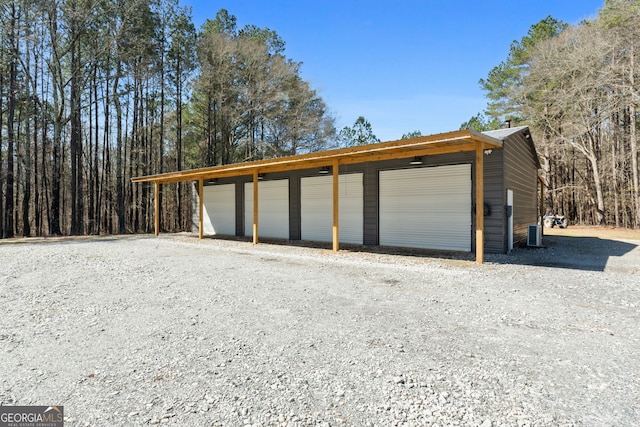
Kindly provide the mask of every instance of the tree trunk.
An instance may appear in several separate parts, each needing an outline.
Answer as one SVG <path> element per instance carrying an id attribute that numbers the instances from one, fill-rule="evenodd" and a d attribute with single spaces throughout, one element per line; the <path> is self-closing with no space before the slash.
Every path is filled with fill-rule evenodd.
<path id="1" fill-rule="evenodd" d="M 61 189 L 60 185 L 61 175 L 61 137 L 61 123 L 54 123 L 54 134 L 52 152 L 51 193 L 50 232 L 53 235 L 61 235 L 60 213 L 61 199 Z"/>
<path id="2" fill-rule="evenodd" d="M 53 132 L 51 168 L 51 197 L 49 221 L 49 233 L 55 235 L 61 235 L 61 215 L 62 193 L 61 183 L 63 146 L 62 145 L 63 117 L 66 110 L 65 103 L 64 83 L 61 69 L 62 65 L 58 53 L 59 46 L 52 43 L 51 49 L 53 56 L 50 61 L 49 68 L 52 80 L 53 114 Z M 58 40 L 57 11 L 55 8 L 49 11 L 49 35 L 52 40 Z"/>
<path id="3" fill-rule="evenodd" d="M 632 222 L 634 228 L 640 228 L 640 192 L 639 179 L 638 158 L 639 154 L 638 149 L 636 125 L 637 127 L 636 110 L 635 105 L 631 104 L 630 109 L 630 147 L 632 166 L 632 182 L 634 202 L 634 207 L 633 211 L 635 215 Z"/>
<path id="4" fill-rule="evenodd" d="M 0 131 L 0 238 L 4 238 L 4 220 L 5 216 L 3 190 L 3 186 L 6 180 L 3 177 L 3 157 L 2 153 L 3 141 L 3 133 Z M 4 89 L 5 85 L 4 80 L 4 73 L 0 73 L 0 130 L 3 123 L 4 115 L 3 99 L 2 93 L 4 93 Z M 0 48 L 0 61 L 4 62 L 4 51 Z"/>
<path id="5" fill-rule="evenodd" d="M 602 181 L 601 181 L 599 168 L 596 156 L 594 155 L 589 155 L 588 159 L 591 165 L 593 177 L 593 181 L 596 193 L 596 204 L 595 217 L 597 225 L 605 225 L 605 207 L 603 194 Z"/>
<path id="6" fill-rule="evenodd" d="M 123 173 L 123 147 L 122 110 L 118 92 L 119 88 L 119 77 L 121 73 L 121 64 L 118 62 L 116 73 L 114 80 L 113 99 L 116 110 L 116 121 L 117 127 L 116 134 L 116 189 L 117 207 L 118 229 L 119 234 L 125 234 L 125 208 L 124 204 Z"/>
<path id="7" fill-rule="evenodd" d="M 104 219 L 103 227 L 109 235 L 113 233 L 113 212 L 111 202 L 112 198 L 111 189 L 112 181 L 110 151 L 110 128 L 111 124 L 110 113 L 110 104 L 111 102 L 109 89 L 110 81 L 110 67 L 108 64 L 105 79 L 105 90 L 104 111 L 103 152 L 102 156 L 103 160 L 101 187 L 99 203 L 99 211 L 105 213 L 100 217 Z"/>
<path id="8" fill-rule="evenodd" d="M 176 166 L 178 172 L 182 170 L 182 100 L 181 64 L 178 57 L 176 68 Z M 177 185 L 177 207 L 178 215 L 177 220 L 178 230 L 182 231 L 185 228 L 183 222 L 184 222 L 183 207 L 183 185 L 179 182 Z"/>
<path id="9" fill-rule="evenodd" d="M 11 47 L 9 65 L 9 93 L 7 111 L 7 163 L 4 224 L 3 238 L 14 237 L 14 155 L 15 133 L 14 124 L 16 104 L 17 84 L 17 64 L 19 56 L 16 26 L 17 24 L 17 12 L 15 4 L 12 4 L 9 32 L 9 42 Z"/>
<path id="10" fill-rule="evenodd" d="M 31 186 L 31 141 L 30 130 L 28 130 L 25 138 L 24 139 L 24 155 L 23 159 L 24 173 L 24 180 L 22 196 L 22 234 L 25 238 L 31 236 L 30 217 Z"/>
<path id="11" fill-rule="evenodd" d="M 93 103 L 92 101 L 93 117 L 94 125 L 89 124 L 90 133 L 89 144 L 91 148 L 91 137 L 93 137 L 93 147 L 90 159 L 90 166 L 89 171 L 90 175 L 89 186 L 90 184 L 89 195 L 89 227 L 87 232 L 91 234 L 99 234 L 100 230 L 99 194 L 100 184 L 100 179 L 98 170 L 99 160 L 99 115 L 98 76 L 98 66 L 94 65 L 93 70 L 92 81 Z"/>
<path id="12" fill-rule="evenodd" d="M 630 122 L 629 128 L 630 130 L 630 146 L 632 166 L 632 181 L 634 205 L 632 223 L 634 228 L 640 228 L 640 192 L 639 179 L 638 156 L 637 132 L 636 128 L 637 124 L 636 109 L 636 103 L 633 96 L 631 96 L 629 108 Z M 630 53 L 629 77 L 631 90 L 635 90 L 635 74 L 637 70 L 635 70 L 635 50 L 633 45 L 629 47 Z"/>
<path id="13" fill-rule="evenodd" d="M 619 201 L 618 192 L 617 171 L 617 167 L 616 146 L 618 142 L 618 139 L 614 133 L 613 140 L 611 146 L 611 158 L 612 176 L 612 180 L 611 184 L 614 197 L 614 219 L 616 227 L 620 227 L 620 216 Z"/>
<path id="14" fill-rule="evenodd" d="M 165 146 L 164 148 L 165 122 L 165 103 L 166 81 L 165 70 L 166 66 L 165 45 L 166 40 L 163 38 L 161 46 L 160 77 L 160 82 L 161 86 L 160 91 L 160 120 L 159 133 L 158 156 L 158 173 L 161 174 L 164 172 L 163 166 L 164 160 L 164 154 Z M 158 194 L 158 204 L 161 208 L 154 214 L 158 215 L 159 231 L 163 230 L 164 217 L 162 208 L 163 186 L 160 184 Z"/>
<path id="15" fill-rule="evenodd" d="M 553 192 L 551 186 L 551 157 L 550 153 L 551 139 L 551 135 L 546 125 L 544 128 L 544 136 L 543 161 L 542 163 L 544 180 L 544 184 L 547 190 L 545 194 L 545 213 L 548 214 L 552 213 L 554 209 L 553 202 Z"/>
<path id="16" fill-rule="evenodd" d="M 84 210 L 83 198 L 84 198 L 82 173 L 83 169 L 82 164 L 82 143 L 80 85 L 80 54 L 79 43 L 74 42 L 71 48 L 71 67 L 72 71 L 71 82 L 70 104 L 71 120 L 70 150 L 71 158 L 71 235 L 79 235 L 83 234 L 83 224 Z M 76 32 L 72 29 L 71 34 L 72 40 L 75 40 L 77 36 Z"/>

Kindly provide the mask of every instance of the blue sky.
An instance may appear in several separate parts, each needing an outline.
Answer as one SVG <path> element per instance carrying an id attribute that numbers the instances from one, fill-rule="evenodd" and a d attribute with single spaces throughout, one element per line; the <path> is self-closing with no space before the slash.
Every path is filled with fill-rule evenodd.
<path id="1" fill-rule="evenodd" d="M 510 43 L 523 37 L 532 25 L 549 15 L 573 25 L 596 15 L 605 0 L 514 0 L 508 1 L 486 0 L 398 0 L 394 1 L 326 0 L 230 0 L 225 2 L 200 0 L 181 0 L 181 5 L 193 7 L 193 20 L 198 27 L 208 18 L 213 19 L 219 9 L 224 8 L 237 17 L 238 27 L 250 24 L 275 30 L 286 43 L 285 53 L 289 59 L 303 63 L 302 75 L 323 98 L 336 119 L 336 127 L 350 126 L 361 115 L 371 122 L 375 134 L 383 141 L 398 139 L 405 133 L 418 130 L 424 135 L 457 130 L 461 124 L 485 108 L 486 100 L 477 80 L 487 76 L 488 72 L 506 58 Z"/>

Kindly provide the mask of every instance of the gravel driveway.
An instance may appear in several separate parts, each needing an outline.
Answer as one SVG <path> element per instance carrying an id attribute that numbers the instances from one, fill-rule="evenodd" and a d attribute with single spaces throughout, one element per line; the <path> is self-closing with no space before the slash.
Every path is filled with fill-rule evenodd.
<path id="1" fill-rule="evenodd" d="M 336 254 L 320 249 L 206 239 L 201 241 L 187 235 L 147 236 L 0 244 L 0 405 L 64 405 L 67 426 L 130 426 L 157 424 L 187 426 L 427 425 L 492 426 L 640 426 L 640 242 L 547 236 L 547 249 L 520 249 L 509 255 L 488 255 L 483 266 L 464 259 L 347 251 Z"/>

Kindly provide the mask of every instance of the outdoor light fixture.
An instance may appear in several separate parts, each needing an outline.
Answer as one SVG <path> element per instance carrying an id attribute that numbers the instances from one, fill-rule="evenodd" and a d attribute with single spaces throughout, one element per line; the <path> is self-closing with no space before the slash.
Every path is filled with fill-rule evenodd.
<path id="1" fill-rule="evenodd" d="M 490 155 L 492 153 L 492 149 L 485 149 L 484 152 L 485 155 Z"/>
<path id="2" fill-rule="evenodd" d="M 258 180 L 263 180 L 265 176 L 265 174 L 263 173 L 259 173 L 258 176 Z"/>
<path id="3" fill-rule="evenodd" d="M 318 173 L 324 175 L 329 174 L 330 170 L 331 169 L 327 166 L 323 166 L 319 171 Z"/>
<path id="4" fill-rule="evenodd" d="M 412 165 L 419 165 L 423 164 L 422 159 L 421 157 L 417 156 L 411 160 L 409 164 Z"/>
<path id="5" fill-rule="evenodd" d="M 208 180 L 208 184 L 214 184 L 218 181 L 217 180 L 216 178 L 213 178 Z"/>

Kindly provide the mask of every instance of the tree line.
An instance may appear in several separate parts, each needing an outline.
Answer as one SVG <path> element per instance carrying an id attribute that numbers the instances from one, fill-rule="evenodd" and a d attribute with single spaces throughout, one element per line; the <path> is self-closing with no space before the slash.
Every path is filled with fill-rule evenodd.
<path id="1" fill-rule="evenodd" d="M 547 188 L 545 203 L 545 211 L 565 214 L 572 222 L 621 227 L 640 228 L 640 198 L 638 154 L 638 104 L 640 100 L 640 59 L 636 53 L 640 53 L 640 0 L 607 0 L 595 18 L 571 26 L 549 16 L 532 26 L 526 36 L 512 43 L 507 59 L 491 70 L 488 76 L 480 81 L 489 101 L 486 110 L 464 123 L 461 127 L 482 130 L 494 129 L 508 119 L 515 125 L 530 125 L 542 166 L 542 176 Z"/>
<path id="2" fill-rule="evenodd" d="M 151 231 L 153 221 L 151 187 L 131 184 L 131 178 L 136 176 L 282 156 L 329 148 L 336 134 L 334 120 L 321 97 L 300 75 L 300 64 L 284 56 L 285 43 L 274 30 L 249 25 L 238 29 L 236 17 L 223 9 L 196 31 L 189 8 L 180 7 L 177 0 L 45 0 L 41 1 L 5 0 L 0 6 L 0 236 L 123 233 Z M 185 183 L 162 186 L 161 228 L 170 231 L 190 229 L 190 190 Z"/>
<path id="3" fill-rule="evenodd" d="M 238 29 L 236 17 L 223 9 L 196 30 L 189 8 L 180 7 L 177 0 L 4 0 L 0 7 L 0 236 L 150 232 L 153 224 L 153 195 L 149 185 L 132 185 L 131 177 L 275 157 L 380 141 L 364 116 L 338 132 L 326 104 L 300 73 L 301 64 L 285 56 L 285 42 L 274 30 L 248 25 Z M 639 90 L 637 47 L 640 42 L 640 0 L 607 0 L 595 18 L 572 26 L 550 17 L 534 24 L 523 38 L 512 43 L 507 58 L 479 82 L 489 100 L 486 110 L 461 125 L 481 131 L 499 128 L 508 119 L 514 126 L 526 124 L 531 128 L 543 168 L 542 177 L 547 186 L 546 211 L 566 214 L 572 222 L 640 228 L 640 197 L 637 135 Z M 168 231 L 190 229 L 191 191 L 186 183 L 161 186 L 161 229 Z M 405 138 L 422 135 L 418 130 L 401 136 Z"/>

